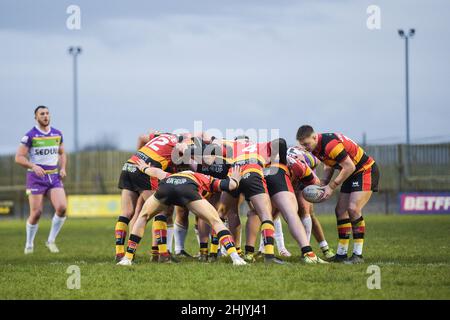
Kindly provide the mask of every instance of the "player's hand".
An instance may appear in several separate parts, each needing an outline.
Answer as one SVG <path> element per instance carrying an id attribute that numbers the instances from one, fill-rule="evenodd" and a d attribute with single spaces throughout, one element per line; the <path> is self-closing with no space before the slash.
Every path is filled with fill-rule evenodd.
<path id="1" fill-rule="evenodd" d="M 322 196 L 320 200 L 323 201 L 327 200 L 328 199 L 332 196 L 334 190 L 328 185 L 327 185 L 323 187 L 322 188 L 323 192 L 324 191 Z"/>
<path id="2" fill-rule="evenodd" d="M 32 169 L 35 174 L 40 177 L 44 177 L 45 175 L 45 170 L 41 167 L 35 164 L 32 167 Z"/>
<path id="3" fill-rule="evenodd" d="M 241 170 L 240 166 L 235 166 L 231 168 L 231 172 L 230 177 L 234 179 L 239 182 L 241 179 Z"/>
<path id="4" fill-rule="evenodd" d="M 59 172 L 59 174 L 61 178 L 65 178 L 67 176 L 66 171 L 65 169 L 60 169 Z"/>
<path id="5" fill-rule="evenodd" d="M 140 171 L 145 173 L 144 170 L 150 166 L 147 163 L 141 159 L 138 159 L 137 162 L 137 166 Z"/>

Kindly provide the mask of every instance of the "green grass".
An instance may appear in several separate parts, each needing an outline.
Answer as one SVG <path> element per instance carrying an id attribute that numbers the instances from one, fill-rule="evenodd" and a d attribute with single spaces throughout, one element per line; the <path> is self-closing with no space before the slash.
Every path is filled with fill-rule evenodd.
<path id="1" fill-rule="evenodd" d="M 233 267 L 230 263 L 202 264 L 195 262 L 187 262 L 174 265 L 161 265 L 148 263 L 149 239 L 147 235 L 138 251 L 137 264 L 129 268 L 118 267 L 112 261 L 114 252 L 113 219 L 69 219 L 58 238 L 61 254 L 50 254 L 44 245 L 50 226 L 50 220 L 42 220 L 35 244 L 35 254 L 24 257 L 25 222 L 17 220 L 0 220 L 0 247 L 2 254 L 0 261 L 0 299 L 450 299 L 450 216 L 394 216 L 366 215 L 367 233 L 365 251 L 366 264 L 351 266 L 338 264 L 307 266 L 297 262 L 299 251 L 286 229 L 285 236 L 288 248 L 295 256 L 289 266 L 269 266 L 259 263 L 244 267 Z M 378 265 L 381 269 L 381 290 L 369 290 L 366 285 L 368 276 L 367 267 L 372 264 Z M 69 265 L 79 265 L 81 272 L 81 290 L 69 290 L 65 282 L 69 276 L 66 272 Z M 330 216 L 319 216 L 331 244 L 334 248 L 336 244 L 335 219 Z M 187 241 L 187 249 L 193 254 L 196 250 L 196 242 L 191 228 Z"/>

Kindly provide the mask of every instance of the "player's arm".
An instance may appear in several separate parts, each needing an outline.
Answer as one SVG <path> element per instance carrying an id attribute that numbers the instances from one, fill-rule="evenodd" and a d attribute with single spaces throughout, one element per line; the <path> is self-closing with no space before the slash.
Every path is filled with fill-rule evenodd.
<path id="1" fill-rule="evenodd" d="M 165 178 L 170 175 L 169 173 L 164 171 L 160 168 L 152 167 L 146 163 L 142 159 L 138 159 L 140 160 L 137 160 L 137 165 L 140 171 L 151 177 L 155 177 L 159 180 L 161 180 Z"/>
<path id="2" fill-rule="evenodd" d="M 146 143 L 150 141 L 150 136 L 148 135 L 143 134 L 139 136 L 137 142 L 137 150 L 138 150 L 143 147 Z"/>
<path id="3" fill-rule="evenodd" d="M 31 169 L 40 177 L 44 177 L 45 173 L 44 169 L 37 165 L 30 162 L 27 156 L 29 151 L 29 147 L 28 146 L 24 144 L 20 144 L 16 153 L 15 158 L 15 162 L 23 167 L 27 169 Z"/>
<path id="4" fill-rule="evenodd" d="M 347 179 L 355 170 L 355 166 L 353 162 L 348 155 L 340 161 L 339 164 L 341 168 L 338 175 L 334 180 L 330 182 L 324 187 L 323 188 L 324 192 L 322 198 L 322 200 L 326 200 L 326 199 L 330 198 L 335 189 Z"/>
<path id="5" fill-rule="evenodd" d="M 326 185 L 329 183 L 334 173 L 334 168 L 325 164 L 324 163 L 323 174 L 321 181 L 320 180 L 321 185 L 325 186 Z"/>
<path id="6" fill-rule="evenodd" d="M 61 177 L 62 178 L 66 177 L 66 172 L 67 156 L 65 152 L 64 144 L 62 142 L 59 147 L 58 154 L 59 152 L 59 165 L 60 167 L 59 174 Z"/>
<path id="7" fill-rule="evenodd" d="M 221 179 L 213 179 L 211 183 L 211 192 L 230 191 L 237 189 L 239 186 L 240 181 L 241 177 L 241 170 L 239 166 L 236 166 L 231 168 L 231 173 L 229 177 L 225 179 L 219 180 Z"/>

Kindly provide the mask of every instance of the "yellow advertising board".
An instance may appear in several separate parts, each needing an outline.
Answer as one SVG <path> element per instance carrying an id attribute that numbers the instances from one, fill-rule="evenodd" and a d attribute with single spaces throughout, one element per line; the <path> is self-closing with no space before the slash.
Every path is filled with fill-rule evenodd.
<path id="1" fill-rule="evenodd" d="M 121 211 L 120 201 L 121 199 L 120 195 L 69 195 L 68 198 L 68 202 L 67 215 L 70 217 L 116 217 L 120 215 Z"/>

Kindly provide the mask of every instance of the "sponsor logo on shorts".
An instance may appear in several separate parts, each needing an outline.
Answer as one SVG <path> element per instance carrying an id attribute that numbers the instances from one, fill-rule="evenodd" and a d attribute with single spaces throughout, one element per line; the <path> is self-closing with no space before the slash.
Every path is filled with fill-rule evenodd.
<path id="1" fill-rule="evenodd" d="M 358 181 L 354 181 L 352 184 L 352 187 L 359 187 L 359 182 Z"/>

